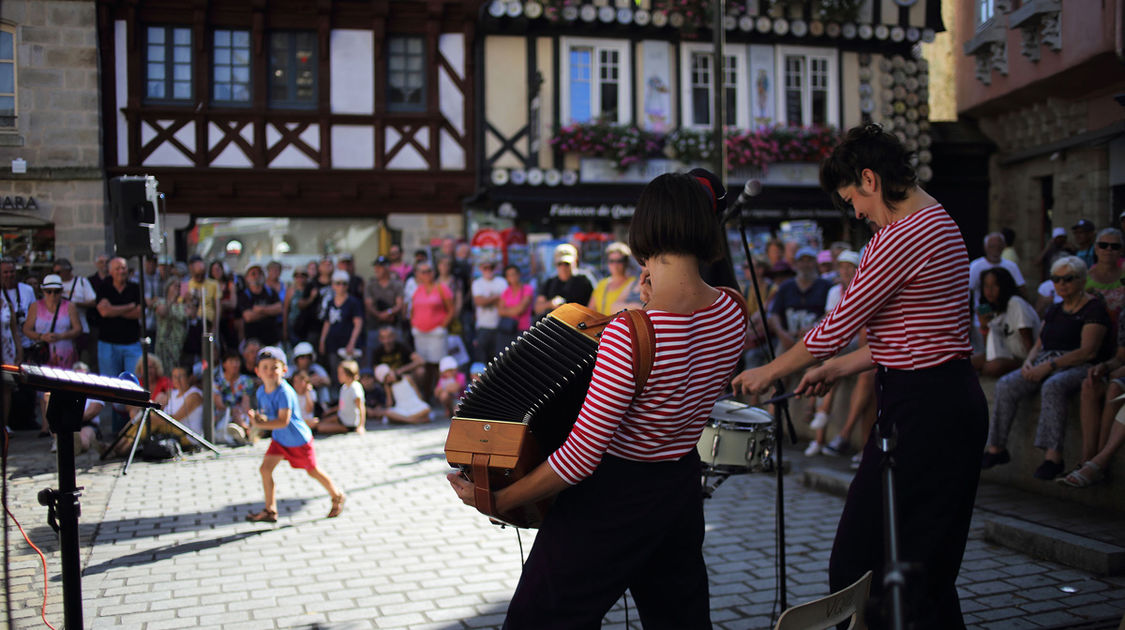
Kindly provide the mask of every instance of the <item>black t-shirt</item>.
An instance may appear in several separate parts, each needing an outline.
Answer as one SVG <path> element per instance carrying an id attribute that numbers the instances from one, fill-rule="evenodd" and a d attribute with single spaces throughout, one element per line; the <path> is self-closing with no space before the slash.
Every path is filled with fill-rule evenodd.
<path id="1" fill-rule="evenodd" d="M 280 322 L 278 317 L 266 317 L 251 321 L 244 321 L 243 326 L 245 339 L 257 338 L 263 346 L 269 346 L 276 345 L 280 339 Z M 241 318 L 242 313 L 258 305 L 272 305 L 280 302 L 280 298 L 276 292 L 268 286 L 264 286 L 259 293 L 255 294 L 247 288 L 239 293 L 237 309 Z"/>
<path id="2" fill-rule="evenodd" d="M 331 284 L 320 284 L 318 276 L 310 279 L 300 298 L 305 300 L 313 293 L 314 289 L 319 290 L 316 296 L 299 314 L 296 324 L 296 333 L 303 337 L 319 337 L 323 322 L 323 316 L 320 309 L 326 296 L 332 296 Z"/>
<path id="3" fill-rule="evenodd" d="M 328 332 L 325 341 L 325 348 L 327 352 L 332 353 L 341 348 L 346 347 L 353 331 L 355 317 L 362 319 L 363 309 L 358 300 L 349 295 L 342 305 L 337 305 L 334 299 L 329 299 L 327 307 L 327 315 L 326 320 L 329 324 Z M 357 337 L 357 345 L 362 345 Z"/>
<path id="4" fill-rule="evenodd" d="M 111 344 L 130 344 L 137 343 L 140 339 L 140 324 L 138 319 L 134 319 L 122 317 L 100 317 L 100 340 Z M 100 304 L 104 298 L 112 306 L 119 306 L 131 304 L 139 304 L 141 299 L 140 289 L 137 283 L 127 282 L 122 292 L 117 291 L 112 281 L 108 279 L 98 287 L 96 294 L 96 304 Z"/>
<path id="5" fill-rule="evenodd" d="M 568 303 L 577 303 L 584 306 L 588 304 L 593 291 L 593 287 L 588 279 L 584 275 L 574 274 L 570 279 L 564 282 L 556 276 L 549 278 L 540 289 L 539 294 L 550 300 L 557 296 L 561 296 Z"/>
<path id="6" fill-rule="evenodd" d="M 1044 315 L 1040 336 L 1043 350 L 1068 352 L 1078 349 L 1081 345 L 1082 328 L 1087 324 L 1099 324 L 1106 327 L 1109 335 L 1110 318 L 1104 302 L 1099 299 L 1091 299 L 1075 313 L 1065 313 L 1061 303 L 1053 304 Z M 1100 354 L 1104 356 L 1106 344 L 1103 344 Z"/>
<path id="7" fill-rule="evenodd" d="M 828 293 L 832 286 L 830 282 L 817 277 L 805 292 L 801 290 L 795 278 L 787 280 L 780 285 L 771 306 L 771 313 L 778 316 L 784 329 L 789 333 L 795 333 L 800 330 L 806 330 L 812 327 L 824 314 Z"/>
<path id="8" fill-rule="evenodd" d="M 372 354 L 373 364 L 377 365 L 382 363 L 387 365 L 393 369 L 398 369 L 410 363 L 412 353 L 412 349 L 406 344 L 400 341 L 396 341 L 390 350 L 385 349 L 383 345 L 379 344 L 374 350 Z"/>

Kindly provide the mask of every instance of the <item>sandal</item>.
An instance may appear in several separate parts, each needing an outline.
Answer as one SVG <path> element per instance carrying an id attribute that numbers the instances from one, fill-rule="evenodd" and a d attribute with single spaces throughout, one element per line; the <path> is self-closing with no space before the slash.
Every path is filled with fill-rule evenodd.
<path id="1" fill-rule="evenodd" d="M 265 522 L 272 523 L 277 522 L 278 513 L 276 510 L 264 509 L 256 513 L 252 512 L 246 515 L 245 520 L 251 522 Z"/>
<path id="2" fill-rule="evenodd" d="M 1064 485 L 1075 488 L 1085 488 L 1105 481 L 1105 473 L 1094 461 L 1087 461 L 1064 477 L 1059 478 L 1057 481 Z"/>
<path id="3" fill-rule="evenodd" d="M 332 498 L 332 506 L 330 511 L 327 516 L 327 518 L 334 518 L 338 516 L 342 513 L 344 504 L 347 498 L 345 494 L 342 493 L 337 496 Z"/>

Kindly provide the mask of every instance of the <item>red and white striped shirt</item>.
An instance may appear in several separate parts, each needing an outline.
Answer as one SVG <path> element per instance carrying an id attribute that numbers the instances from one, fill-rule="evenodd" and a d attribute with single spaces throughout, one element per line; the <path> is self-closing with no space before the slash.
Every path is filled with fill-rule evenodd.
<path id="1" fill-rule="evenodd" d="M 695 447 L 707 418 L 721 392 L 732 376 L 746 339 L 746 319 L 740 306 L 724 291 L 710 306 L 688 314 L 679 314 L 656 310 L 648 311 L 655 333 L 655 360 L 643 392 L 636 395 L 630 335 L 623 318 L 617 318 L 606 327 L 601 338 L 589 389 L 576 422 L 565 443 L 548 458 L 549 466 L 568 483 L 575 484 L 592 474 L 606 453 L 633 461 L 676 460 Z"/>
<path id="2" fill-rule="evenodd" d="M 839 352 L 865 323 L 868 328 L 868 341 L 874 362 L 888 368 L 912 370 L 933 367 L 953 359 L 970 357 L 968 292 L 969 262 L 964 241 L 957 226 L 941 205 L 933 205 L 881 228 L 867 245 L 857 273 L 836 308 L 805 336 L 804 343 L 814 358 L 825 359 Z"/>

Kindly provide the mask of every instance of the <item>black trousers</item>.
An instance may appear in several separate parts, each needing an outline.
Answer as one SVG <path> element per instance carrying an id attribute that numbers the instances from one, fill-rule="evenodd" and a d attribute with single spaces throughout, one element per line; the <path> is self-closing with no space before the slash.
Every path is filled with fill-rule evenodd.
<path id="1" fill-rule="evenodd" d="M 901 540 L 900 557 L 906 563 L 916 563 L 921 569 L 907 575 L 907 618 L 916 628 L 952 629 L 965 628 L 955 585 L 967 539 L 980 471 L 980 458 L 987 434 L 988 408 L 976 376 L 968 360 L 956 360 L 925 370 L 909 371 L 877 368 L 879 423 L 891 422 L 897 431 L 896 472 Z M 882 461 L 877 428 L 872 431 L 864 449 L 861 466 L 850 487 L 830 558 L 830 587 L 834 592 L 852 583 L 868 570 L 874 570 L 870 628 L 887 627 L 877 606 L 883 602 L 884 536 Z"/>
<path id="2" fill-rule="evenodd" d="M 645 630 L 673 629 L 686 630 L 711 628 L 707 572 L 701 551 L 704 533 L 699 456 L 694 448 L 678 461 L 642 463 L 606 456 L 591 477 L 560 493 L 538 534 L 509 607 L 504 628 L 510 630 L 577 629 L 600 628 L 602 618 L 628 588 Z"/>

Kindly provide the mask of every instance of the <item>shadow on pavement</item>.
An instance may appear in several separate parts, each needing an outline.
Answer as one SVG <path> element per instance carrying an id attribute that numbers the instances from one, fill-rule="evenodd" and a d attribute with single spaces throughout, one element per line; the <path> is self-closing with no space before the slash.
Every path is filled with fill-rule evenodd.
<path id="1" fill-rule="evenodd" d="M 293 527 L 293 523 L 276 527 L 233 534 L 210 539 L 199 540 L 188 543 L 175 543 L 118 557 L 96 565 L 88 566 L 83 572 L 83 576 L 95 575 L 116 568 L 154 563 L 183 554 L 206 550 L 266 533 Z M 53 576 L 52 581 L 60 581 L 62 576 Z"/>
<path id="2" fill-rule="evenodd" d="M 92 545 L 98 545 L 133 539 L 146 538 L 164 534 L 212 529 L 216 526 L 244 522 L 245 514 L 261 509 L 261 501 L 250 503 L 238 503 L 207 512 L 176 514 L 80 523 L 80 529 L 93 525 L 96 529 L 92 537 Z M 294 516 L 308 503 L 320 498 L 278 499 L 278 512 L 281 519 Z M 28 534 L 35 540 L 52 538 L 57 541 L 57 534 L 47 526 L 39 525 L 28 530 Z M 279 527 L 272 527 L 261 531 L 273 531 Z"/>

